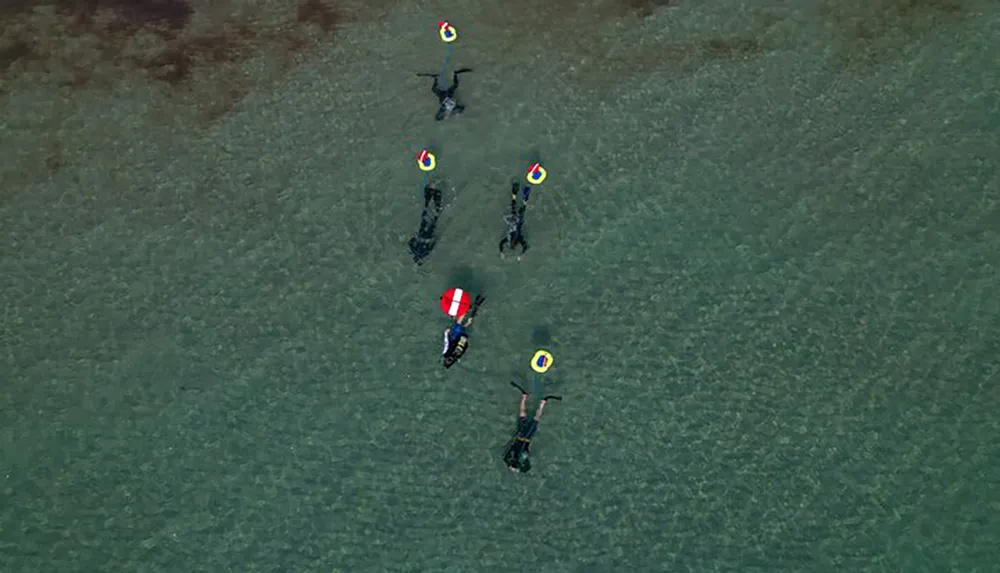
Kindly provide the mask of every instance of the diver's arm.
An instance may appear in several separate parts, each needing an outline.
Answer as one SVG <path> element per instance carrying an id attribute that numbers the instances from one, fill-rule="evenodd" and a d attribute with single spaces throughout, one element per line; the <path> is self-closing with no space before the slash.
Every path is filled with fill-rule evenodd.
<path id="1" fill-rule="evenodd" d="M 535 422 L 539 421 L 546 403 L 550 400 L 554 400 L 561 401 L 561 397 L 554 395 L 546 395 L 540 402 L 535 417 Z"/>
<path id="2" fill-rule="evenodd" d="M 540 421 L 545 405 L 547 401 L 547 400 L 544 399 L 539 402 L 539 405 L 534 418 L 536 422 Z"/>
<path id="3" fill-rule="evenodd" d="M 452 84 L 450 89 L 453 91 L 459 86 L 459 76 L 460 74 L 473 71 L 471 68 L 460 68 L 453 73 L 453 79 Z"/>
<path id="4" fill-rule="evenodd" d="M 432 86 L 432 92 L 440 97 L 441 90 L 439 85 L 440 75 L 435 73 L 416 73 L 415 75 L 419 77 L 430 77 L 434 78 Z"/>

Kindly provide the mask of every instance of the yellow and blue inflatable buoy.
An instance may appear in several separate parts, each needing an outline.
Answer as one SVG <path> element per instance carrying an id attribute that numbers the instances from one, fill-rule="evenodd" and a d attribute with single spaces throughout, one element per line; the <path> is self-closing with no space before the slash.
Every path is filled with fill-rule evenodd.
<path id="1" fill-rule="evenodd" d="M 446 21 L 438 22 L 440 40 L 446 43 L 454 42 L 458 37 L 456 29 Z"/>
<path id="2" fill-rule="evenodd" d="M 553 364 L 553 356 L 548 351 L 540 349 L 534 355 L 531 361 L 531 366 L 534 371 L 541 374 L 546 372 Z"/>
<path id="3" fill-rule="evenodd" d="M 420 170 L 426 172 L 432 172 L 436 167 L 436 157 L 426 149 L 417 154 L 417 165 Z"/>
<path id="4" fill-rule="evenodd" d="M 540 163 L 535 163 L 529 167 L 526 177 L 526 180 L 533 185 L 539 185 L 543 183 L 547 177 L 547 171 L 542 167 Z"/>

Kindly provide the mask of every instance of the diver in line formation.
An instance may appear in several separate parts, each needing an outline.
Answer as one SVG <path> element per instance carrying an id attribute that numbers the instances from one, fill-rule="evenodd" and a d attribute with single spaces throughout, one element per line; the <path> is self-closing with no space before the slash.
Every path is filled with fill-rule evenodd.
<path id="1" fill-rule="evenodd" d="M 519 181 L 512 182 L 510 211 L 504 218 L 507 228 L 506 234 L 499 244 L 500 258 L 506 258 L 506 250 L 514 251 L 519 246 L 522 252 L 516 259 L 521 260 L 528 248 L 523 232 L 525 212 L 532 187 L 526 185 L 521 188 Z M 523 200 L 522 204 L 518 208 L 517 199 L 519 189 Z"/>
<path id="2" fill-rule="evenodd" d="M 421 217 L 420 227 L 416 235 L 409 240 L 409 249 L 415 263 L 421 265 L 430 254 L 436 243 L 435 229 L 437 221 L 442 209 L 442 192 L 430 185 L 426 185 L 424 189 L 424 205 Z"/>
<path id="3" fill-rule="evenodd" d="M 439 108 L 434 119 L 438 121 L 448 119 L 464 111 L 465 106 L 458 103 L 456 97 L 456 92 L 459 86 L 459 74 L 474 71 L 469 68 L 461 68 L 453 73 L 453 77 L 451 85 L 446 89 L 440 88 L 440 74 L 417 73 L 417 77 L 433 77 L 434 81 L 431 90 L 439 98 Z"/>
<path id="4" fill-rule="evenodd" d="M 526 473 L 531 469 L 530 456 L 530 446 L 531 440 L 538 427 L 539 422 L 545 406 L 549 400 L 561 400 L 560 396 L 547 395 L 540 402 L 533 418 L 528 418 L 526 408 L 529 394 L 525 390 L 513 382 L 510 384 L 521 391 L 517 428 L 506 448 L 503 459 L 506 466 L 514 473 Z"/>

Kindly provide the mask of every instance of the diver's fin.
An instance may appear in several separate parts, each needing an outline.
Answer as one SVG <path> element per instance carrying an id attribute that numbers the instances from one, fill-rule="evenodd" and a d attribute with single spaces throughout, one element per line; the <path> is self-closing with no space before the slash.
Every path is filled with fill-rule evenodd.
<path id="1" fill-rule="evenodd" d="M 514 387 L 521 391 L 522 395 L 528 395 L 527 391 L 517 384 L 511 380 L 510 384 Z"/>
<path id="2" fill-rule="evenodd" d="M 455 74 L 459 74 L 473 71 L 473 69 L 465 67 L 464 67 L 452 72 Z"/>
<path id="3" fill-rule="evenodd" d="M 544 401 L 553 400 L 561 401 L 562 398 L 560 396 L 552 395 L 548 395 L 544 397 L 543 398 Z"/>

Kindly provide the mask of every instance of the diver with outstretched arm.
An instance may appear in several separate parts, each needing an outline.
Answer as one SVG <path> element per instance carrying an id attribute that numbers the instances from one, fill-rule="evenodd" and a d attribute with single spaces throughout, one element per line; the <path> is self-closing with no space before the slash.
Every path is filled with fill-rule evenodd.
<path id="1" fill-rule="evenodd" d="M 456 97 L 456 92 L 459 86 L 459 74 L 474 71 L 470 68 L 461 68 L 453 72 L 452 84 L 446 89 L 440 88 L 440 74 L 420 73 L 415 74 L 419 77 L 433 77 L 434 81 L 431 90 L 439 98 L 439 108 L 436 114 L 435 119 L 439 121 L 450 118 L 464 111 L 465 106 L 458 103 Z"/>
<path id="2" fill-rule="evenodd" d="M 477 295 L 470 309 L 458 317 L 453 325 L 444 331 L 443 368 L 448 369 L 456 363 L 466 352 L 468 345 L 468 329 L 472 324 L 476 314 L 486 298 L 481 295 Z"/>
<path id="3" fill-rule="evenodd" d="M 521 187 L 519 181 L 512 182 L 510 211 L 504 218 L 507 227 L 506 234 L 499 244 L 500 258 L 506 258 L 506 250 L 515 251 L 516 247 L 521 247 L 521 254 L 516 258 L 520 261 L 529 247 L 524 236 L 524 222 L 525 212 L 532 187 L 526 185 Z M 519 190 L 522 198 L 522 202 L 519 208 L 517 201 Z"/>
<path id="4" fill-rule="evenodd" d="M 415 263 L 421 265 L 430 254 L 436 243 L 436 237 L 435 233 L 437 221 L 442 209 L 442 191 L 427 184 L 424 188 L 424 205 L 421 217 L 420 227 L 416 235 L 409 240 L 409 249 Z"/>
<path id="5" fill-rule="evenodd" d="M 530 456 L 530 445 L 532 437 L 536 431 L 546 403 L 551 400 L 561 400 L 560 396 L 548 395 L 542 398 L 533 418 L 528 418 L 526 409 L 529 393 L 515 383 L 511 382 L 513 386 L 521 391 L 517 428 L 505 450 L 504 457 L 504 464 L 514 473 L 526 473 L 531 469 Z"/>

